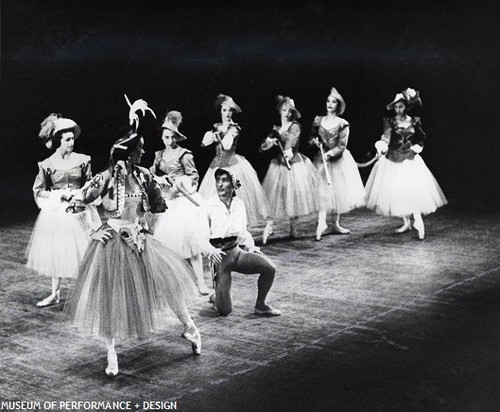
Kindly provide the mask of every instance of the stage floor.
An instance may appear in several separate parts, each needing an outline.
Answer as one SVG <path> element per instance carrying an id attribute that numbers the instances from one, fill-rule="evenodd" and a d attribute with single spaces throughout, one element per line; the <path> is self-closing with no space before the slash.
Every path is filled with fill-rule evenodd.
<path id="1" fill-rule="evenodd" d="M 187 411 L 372 410 L 500 410 L 500 246 L 500 213 L 473 216 L 446 208 L 424 219 L 428 233 L 424 241 L 417 240 L 415 231 L 400 235 L 393 234 L 401 220 L 377 216 L 363 209 L 343 217 L 342 224 L 353 231 L 350 235 L 326 234 L 320 242 L 314 240 L 315 220 L 301 220 L 298 239 L 287 239 L 287 225 L 277 226 L 273 238 L 262 249 L 277 265 L 277 276 L 268 302 L 283 311 L 283 317 L 264 318 L 253 315 L 257 277 L 235 274 L 233 284 L 234 313 L 225 318 L 218 317 L 205 296 L 197 298 L 191 310 L 202 335 L 204 349 L 200 357 L 192 357 L 189 343 L 180 338 L 182 327 L 179 323 L 165 325 L 153 339 L 117 343 L 120 373 L 114 380 L 105 377 L 106 352 L 100 339 L 79 334 L 68 323 L 63 312 L 63 303 L 49 308 L 37 309 L 34 304 L 49 293 L 50 281 L 25 268 L 25 251 L 35 219 L 1 228 L 0 277 L 0 401 L 133 401 L 133 411 L 148 410 L 143 401 L 176 401 L 177 410 Z M 66 280 L 61 295 L 66 296 L 71 284 Z M 56 410 L 70 410 L 57 404 Z"/>

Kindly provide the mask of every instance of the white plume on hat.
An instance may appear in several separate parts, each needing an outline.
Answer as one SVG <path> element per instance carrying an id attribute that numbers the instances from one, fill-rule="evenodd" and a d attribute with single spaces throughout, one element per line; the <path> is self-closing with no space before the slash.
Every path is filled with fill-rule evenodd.
<path id="1" fill-rule="evenodd" d="M 40 126 L 39 136 L 45 144 L 47 148 L 52 149 L 52 140 L 55 134 L 59 132 L 67 130 L 69 131 L 73 131 L 75 139 L 79 137 L 81 130 L 77 123 L 72 120 L 68 118 L 64 118 L 58 113 L 51 113 L 48 117 L 44 119 Z"/>

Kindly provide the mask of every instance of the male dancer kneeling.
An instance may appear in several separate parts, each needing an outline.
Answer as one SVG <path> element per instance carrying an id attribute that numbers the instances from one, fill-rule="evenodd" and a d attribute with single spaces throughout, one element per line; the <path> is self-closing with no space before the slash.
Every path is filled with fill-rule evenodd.
<path id="1" fill-rule="evenodd" d="M 211 301 L 215 303 L 220 316 L 228 316 L 232 311 L 231 286 L 232 279 L 231 274 L 232 270 L 243 274 L 260 274 L 258 281 L 258 294 L 255 307 L 255 313 L 259 315 L 272 316 L 281 316 L 281 311 L 271 307 L 265 301 L 274 279 L 275 273 L 275 264 L 259 250 L 247 228 L 247 218 L 245 205 L 241 199 L 235 197 L 235 191 L 239 187 L 239 183 L 229 171 L 219 168 L 215 172 L 217 195 L 207 200 L 205 204 L 207 211 L 208 235 L 203 244 L 203 249 L 215 267 L 215 296 L 211 295 Z M 242 250 L 241 246 L 248 251 Z"/>

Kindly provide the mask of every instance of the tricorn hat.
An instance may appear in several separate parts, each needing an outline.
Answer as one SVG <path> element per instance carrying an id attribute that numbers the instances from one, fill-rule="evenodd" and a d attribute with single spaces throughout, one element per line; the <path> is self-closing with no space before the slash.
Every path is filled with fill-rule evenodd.
<path id="1" fill-rule="evenodd" d="M 238 113 L 242 112 L 241 108 L 236 104 L 232 97 L 220 93 L 214 103 L 215 109 L 220 110 L 221 105 L 225 105 L 229 107 L 234 110 L 234 112 Z"/>
<path id="2" fill-rule="evenodd" d="M 301 117 L 301 114 L 296 107 L 293 99 L 287 96 L 281 96 L 280 94 L 277 98 L 278 103 L 277 107 L 278 111 L 281 110 L 281 107 L 286 104 L 287 105 L 295 112 L 295 118 L 298 119 Z"/>
<path id="3" fill-rule="evenodd" d="M 340 93 L 339 93 L 335 87 L 332 87 L 332 88 L 329 95 L 330 96 L 334 97 L 339 103 L 340 105 L 337 110 L 337 114 L 341 115 L 345 110 L 346 106 L 346 104 L 343 98 Z"/>
<path id="4" fill-rule="evenodd" d="M 406 105 L 408 109 L 418 106 L 422 106 L 422 102 L 419 95 L 419 92 L 411 88 L 407 88 L 407 89 L 396 95 L 392 102 L 387 105 L 386 108 L 387 110 L 391 110 L 396 103 L 401 101 Z"/>
<path id="5" fill-rule="evenodd" d="M 178 128 L 182 122 L 182 114 L 178 111 L 169 111 L 166 116 L 162 124 L 161 128 L 170 130 L 176 134 L 176 141 L 182 141 L 188 139 L 185 135 L 179 132 Z"/>

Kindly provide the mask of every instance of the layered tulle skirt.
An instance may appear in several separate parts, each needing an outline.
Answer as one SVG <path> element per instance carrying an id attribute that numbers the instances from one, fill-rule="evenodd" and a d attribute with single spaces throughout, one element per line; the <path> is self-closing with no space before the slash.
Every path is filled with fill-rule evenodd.
<path id="1" fill-rule="evenodd" d="M 320 208 L 324 210 L 342 214 L 365 205 L 365 189 L 355 161 L 350 152 L 346 149 L 338 160 L 330 161 L 326 161 L 327 170 L 330 184 L 328 184 L 323 161 L 320 153 L 314 158 L 314 163 L 321 177 L 322 184 L 320 188 Z"/>
<path id="2" fill-rule="evenodd" d="M 205 226 L 203 219 L 207 219 L 202 207 L 204 201 L 202 197 L 198 192 L 191 195 L 201 206 L 197 206 L 184 196 L 179 196 L 167 201 L 168 209 L 161 216 L 155 229 L 154 238 L 178 254 L 185 259 L 193 257 L 200 253 L 200 247 L 196 240 L 199 236 L 200 228 Z"/>
<path id="3" fill-rule="evenodd" d="M 269 199 L 271 218 L 285 220 L 295 217 L 307 215 L 318 211 L 319 207 L 319 192 L 320 178 L 316 169 L 309 158 L 299 153 L 299 161 L 290 163 L 291 168 L 290 170 L 276 158 L 271 161 L 267 172 L 263 182 L 263 187 Z"/>
<path id="4" fill-rule="evenodd" d="M 394 162 L 382 156 L 372 169 L 366 185 L 367 199 L 366 206 L 382 215 L 404 217 L 414 213 L 427 214 L 434 212 L 438 208 L 448 203 L 438 183 L 426 165 L 421 156 L 417 154 L 413 159 L 407 159 L 401 162 Z"/>
<path id="5" fill-rule="evenodd" d="M 125 339 L 132 338 L 145 338 L 155 331 L 159 325 L 171 317 L 172 312 L 180 318 L 185 317 L 188 312 L 188 305 L 197 292 L 191 276 L 192 269 L 186 261 L 147 234 L 144 250 L 140 253 L 130 247 L 114 230 L 113 237 L 105 245 L 97 240 L 91 242 L 80 266 L 79 275 L 66 303 L 65 310 L 77 327 L 83 332 L 105 337 Z"/>
<path id="6" fill-rule="evenodd" d="M 66 212 L 69 203 L 60 203 L 52 207 L 43 208 L 38 215 L 26 252 L 27 261 L 26 266 L 42 275 L 69 278 L 75 278 L 78 273 L 78 266 L 82 259 L 90 239 L 84 228 L 90 226 L 86 221 L 92 219 L 92 211 L 88 208 L 83 212 L 75 214 Z"/>
<path id="7" fill-rule="evenodd" d="M 241 187 L 237 190 L 236 194 L 245 204 L 247 212 L 247 218 L 248 226 L 254 226 L 266 220 L 269 216 L 269 205 L 264 191 L 256 172 L 248 161 L 243 156 L 235 154 L 228 162 L 231 165 L 222 167 L 230 171 L 241 183 Z M 213 196 L 217 194 L 214 173 L 217 168 L 212 164 L 206 173 L 199 187 L 199 192 L 206 201 Z"/>

